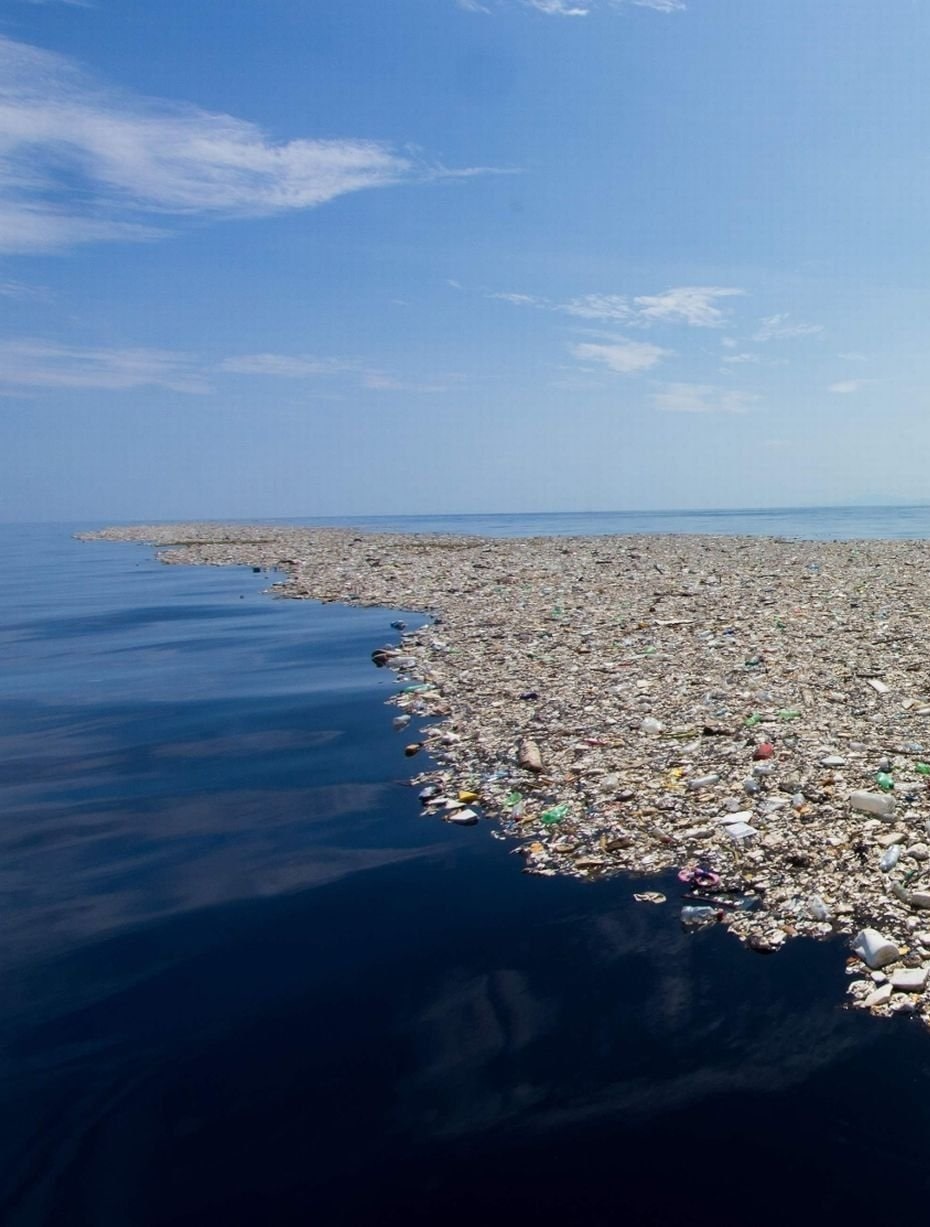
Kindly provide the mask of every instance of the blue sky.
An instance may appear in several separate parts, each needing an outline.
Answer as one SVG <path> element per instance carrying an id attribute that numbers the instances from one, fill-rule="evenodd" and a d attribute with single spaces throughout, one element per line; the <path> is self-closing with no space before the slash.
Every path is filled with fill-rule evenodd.
<path id="1" fill-rule="evenodd" d="M 3 0 L 0 20 L 0 518 L 77 520 L 757 506 L 925 500 L 930 434 L 930 144 L 925 62 L 930 30 L 927 0 L 338 0 Z"/>

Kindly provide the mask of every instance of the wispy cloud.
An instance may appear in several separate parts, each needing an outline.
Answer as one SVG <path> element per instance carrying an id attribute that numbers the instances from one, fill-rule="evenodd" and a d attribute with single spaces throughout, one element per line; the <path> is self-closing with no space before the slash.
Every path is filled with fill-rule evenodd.
<path id="1" fill-rule="evenodd" d="M 686 8 L 685 0 L 486 0 L 455 0 L 456 6 L 467 11 L 490 13 L 493 7 L 498 9 L 518 6 L 548 15 L 567 17 L 584 17 L 598 9 L 610 9 L 619 10 L 627 7 L 644 8 L 663 13 L 681 12 Z"/>
<path id="2" fill-rule="evenodd" d="M 360 360 L 264 352 L 231 356 L 211 362 L 196 354 L 145 347 L 80 346 L 35 338 L 21 338 L 0 342 L 0 393 L 29 388 L 34 390 L 73 389 L 124 391 L 149 386 L 193 394 L 214 393 L 217 379 L 241 376 L 301 381 L 333 381 L 375 392 L 441 393 L 462 380 L 462 375 L 449 375 L 440 380 L 406 380 Z"/>
<path id="3" fill-rule="evenodd" d="M 735 365 L 748 364 L 760 364 L 763 360 L 761 356 L 752 352 L 740 352 L 735 354 L 725 355 L 721 360 L 723 363 Z"/>
<path id="4" fill-rule="evenodd" d="M 588 14 L 591 8 L 590 4 L 579 5 L 568 0 L 525 0 L 526 5 L 540 12 L 552 15 L 569 16 L 584 16 Z"/>
<path id="5" fill-rule="evenodd" d="M 351 364 L 343 363 L 333 359 L 321 359 L 310 356 L 298 356 L 270 353 L 259 353 L 229 357 L 220 363 L 218 369 L 225 373 L 300 379 L 337 374 L 353 368 Z"/>
<path id="6" fill-rule="evenodd" d="M 639 311 L 640 318 L 647 321 L 661 321 L 681 322 L 697 327 L 719 327 L 725 320 L 725 313 L 717 304 L 718 300 L 743 295 L 743 290 L 731 287 L 679 287 L 654 296 L 639 296 L 634 301 Z"/>
<path id="7" fill-rule="evenodd" d="M 53 296 L 48 289 L 42 286 L 31 285 L 14 280 L 0 280 L 0 297 L 28 301 L 49 301 Z"/>
<path id="8" fill-rule="evenodd" d="M 145 348 L 94 348 L 52 343 L 35 338 L 0 342 L 0 387 L 93 390 L 124 390 L 153 386 L 186 393 L 203 394 L 213 390 L 192 356 L 183 353 Z"/>
<path id="9" fill-rule="evenodd" d="M 569 300 L 564 303 L 555 305 L 555 309 L 580 318 L 608 320 L 629 320 L 633 313 L 627 300 L 623 296 L 608 294 L 592 294 Z"/>
<path id="10" fill-rule="evenodd" d="M 610 343 L 583 342 L 573 345 L 571 349 L 572 355 L 580 361 L 601 363 L 616 373 L 628 374 L 652 368 L 668 351 L 654 344 L 618 338 Z"/>
<path id="11" fill-rule="evenodd" d="M 503 301 L 520 306 L 532 306 L 547 309 L 554 309 L 553 305 L 546 299 L 531 295 L 515 292 L 495 292 L 488 296 L 493 299 Z M 456 282 L 456 288 L 460 288 Z"/>
<path id="12" fill-rule="evenodd" d="M 418 382 L 399 379 L 383 372 L 375 371 L 363 373 L 362 380 L 362 386 L 370 390 L 380 392 L 437 393 L 448 391 L 448 384 L 439 382 Z"/>
<path id="13" fill-rule="evenodd" d="M 747 412 L 752 403 L 759 399 L 754 394 L 723 389 L 710 385 L 687 383 L 669 383 L 651 397 L 657 410 L 669 412 L 694 413 L 706 414 L 711 413 L 741 414 Z"/>
<path id="14" fill-rule="evenodd" d="M 864 386 L 871 381 L 864 379 L 849 379 L 835 382 L 828 386 L 828 391 L 835 394 L 852 394 L 858 391 Z"/>
<path id="15" fill-rule="evenodd" d="M 0 36 L 0 252 L 44 251 L 94 241 L 151 239 L 163 235 L 166 218 L 199 215 L 227 218 L 264 216 L 321 205 L 347 193 L 409 181 L 483 173 L 477 168 L 454 170 L 426 165 L 382 142 L 354 139 L 298 139 L 276 142 L 250 121 L 169 102 L 137 97 L 100 86 L 64 57 Z"/>
<path id="16" fill-rule="evenodd" d="M 753 335 L 752 339 L 758 342 L 765 342 L 776 339 L 789 339 L 819 333 L 823 330 L 822 325 L 810 324 L 792 321 L 788 313 L 780 313 L 763 318 L 759 328 Z"/>
<path id="17" fill-rule="evenodd" d="M 720 327 L 727 318 L 725 311 L 717 304 L 720 299 L 742 296 L 745 291 L 731 287 L 686 287 L 674 288 L 655 295 L 641 295 L 632 299 L 616 294 L 595 293 L 573 298 L 563 302 L 516 292 L 498 292 L 489 296 L 521 306 L 531 306 L 581 318 L 628 322 L 640 326 L 662 323 L 684 324 L 693 327 Z"/>
<path id="18" fill-rule="evenodd" d="M 350 375 L 353 385 L 372 391 L 385 392 L 397 391 L 423 393 L 436 393 L 447 391 L 450 382 L 456 382 L 459 377 L 448 377 L 447 382 L 406 380 L 379 369 L 373 369 L 363 361 L 332 358 L 321 358 L 310 355 L 291 355 L 266 352 L 228 357 L 219 363 L 215 370 L 223 374 L 303 380 Z"/>

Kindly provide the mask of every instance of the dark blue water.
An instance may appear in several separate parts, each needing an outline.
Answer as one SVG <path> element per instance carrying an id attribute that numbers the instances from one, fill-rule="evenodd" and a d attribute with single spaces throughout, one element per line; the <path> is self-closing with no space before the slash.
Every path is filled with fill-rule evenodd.
<path id="1" fill-rule="evenodd" d="M 0 880 L 3 924 L 0 956 L 0 1221 L 4 1224 L 173 1224 L 780 1223 L 793 1217 L 852 1222 L 890 1211 L 907 1218 L 923 1211 L 930 1188 L 930 1035 L 904 1018 L 886 1023 L 842 1010 L 844 947 L 796 941 L 775 958 L 749 954 L 722 931 L 684 935 L 671 908 L 633 904 L 633 888 L 675 889 L 670 879 L 590 883 L 529 877 L 489 826 L 455 829 L 421 817 L 386 699 L 392 680 L 368 661 L 400 612 L 274 601 L 260 592 L 272 579 L 247 570 L 163 568 L 141 547 L 71 541 L 68 529 L 45 526 L 0 534 Z"/>

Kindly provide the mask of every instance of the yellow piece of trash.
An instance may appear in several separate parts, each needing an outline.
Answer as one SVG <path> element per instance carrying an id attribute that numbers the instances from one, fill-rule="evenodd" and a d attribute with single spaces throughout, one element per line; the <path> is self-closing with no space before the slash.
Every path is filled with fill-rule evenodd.
<path id="1" fill-rule="evenodd" d="M 473 791 L 467 790 L 458 791 L 458 800 L 464 803 L 471 803 L 477 801 L 480 795 Z"/>

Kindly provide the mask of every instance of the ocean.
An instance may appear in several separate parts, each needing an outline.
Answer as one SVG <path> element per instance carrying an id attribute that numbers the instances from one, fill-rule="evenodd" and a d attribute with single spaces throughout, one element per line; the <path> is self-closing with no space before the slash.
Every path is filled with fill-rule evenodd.
<path id="1" fill-rule="evenodd" d="M 844 943 L 795 940 L 775 957 L 750 953 L 720 929 L 685 933 L 678 921 L 674 876 L 588 882 L 530 877 L 491 823 L 460 829 L 421 816 L 401 735 L 391 729 L 391 675 L 369 661 L 399 617 L 417 626 L 423 615 L 271 599 L 265 591 L 276 577 L 241 568 L 163 567 L 146 547 L 72 539 L 91 524 L 0 526 L 0 985 L 0 1222 L 6 1225 L 321 1224 L 657 1224 L 784 1223 L 789 1217 L 842 1221 L 923 1213 L 930 1188 L 930 1034 L 909 1019 L 880 1020 L 844 1009 Z M 372 527 L 504 535 L 633 532 L 753 533 L 821 538 L 930 537 L 930 507 L 343 519 Z M 637 905 L 632 892 L 665 890 L 669 905 Z"/>

